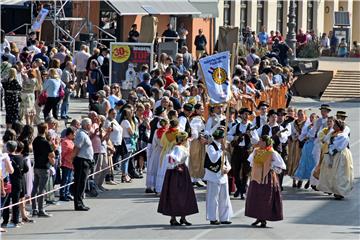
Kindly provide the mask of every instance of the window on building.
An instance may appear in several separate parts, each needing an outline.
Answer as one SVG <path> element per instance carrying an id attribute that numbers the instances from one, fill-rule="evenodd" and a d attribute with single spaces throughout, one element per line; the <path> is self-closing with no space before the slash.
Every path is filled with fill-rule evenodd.
<path id="1" fill-rule="evenodd" d="M 283 24 L 284 24 L 283 20 L 284 2 L 282 0 L 278 0 L 277 3 L 277 21 L 276 30 L 279 30 L 282 34 L 283 30 L 283 26 L 284 28 Z"/>
<path id="2" fill-rule="evenodd" d="M 258 18 L 257 23 L 257 32 L 261 32 L 261 28 L 264 24 L 264 19 L 265 5 L 265 1 L 261 0 L 258 0 L 257 3 L 257 20 Z"/>
<path id="3" fill-rule="evenodd" d="M 231 1 L 225 1 L 224 4 L 224 17 L 223 24 L 224 26 L 228 26 L 230 25 L 231 11 Z"/>
<path id="4" fill-rule="evenodd" d="M 248 8 L 249 4 L 248 6 L 249 1 L 241 1 L 240 12 L 240 30 L 243 31 L 241 30 L 245 29 L 248 24 L 247 17 L 248 19 L 248 13 L 247 15 Z"/>
<path id="5" fill-rule="evenodd" d="M 308 1 L 307 4 L 307 30 L 312 30 L 314 26 L 313 27 L 314 20 L 313 22 L 314 14 L 314 1 Z"/>

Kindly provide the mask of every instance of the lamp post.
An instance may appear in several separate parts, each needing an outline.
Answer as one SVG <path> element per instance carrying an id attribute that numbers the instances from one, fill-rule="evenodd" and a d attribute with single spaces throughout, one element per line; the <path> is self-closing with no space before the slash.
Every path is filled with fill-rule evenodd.
<path id="1" fill-rule="evenodd" d="M 288 28 L 288 30 L 286 38 L 286 42 L 291 49 L 293 50 L 293 54 L 290 56 L 290 60 L 294 60 L 296 57 L 296 12 L 295 14 L 296 5 L 295 0 L 290 0 L 289 11 L 288 17 L 289 19 L 287 24 Z"/>

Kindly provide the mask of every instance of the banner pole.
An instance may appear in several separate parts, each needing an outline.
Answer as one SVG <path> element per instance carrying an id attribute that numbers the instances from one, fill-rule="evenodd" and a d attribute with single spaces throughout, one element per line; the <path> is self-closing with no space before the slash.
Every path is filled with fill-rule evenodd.
<path id="1" fill-rule="evenodd" d="M 227 102 L 227 107 L 226 114 L 225 123 L 224 142 L 225 148 L 224 152 L 221 157 L 221 170 L 225 169 L 224 168 L 225 160 L 225 153 L 227 146 L 227 142 L 228 126 L 230 111 L 230 101 Z M 233 43 L 231 55 L 230 70 L 230 76 L 229 80 L 230 90 L 230 100 L 232 96 L 232 75 L 234 71 L 235 62 L 236 52 L 236 43 Z"/>

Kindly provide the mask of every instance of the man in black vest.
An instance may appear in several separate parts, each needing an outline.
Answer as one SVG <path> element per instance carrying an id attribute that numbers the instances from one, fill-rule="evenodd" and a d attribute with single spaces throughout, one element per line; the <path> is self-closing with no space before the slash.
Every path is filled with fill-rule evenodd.
<path id="1" fill-rule="evenodd" d="M 252 113 L 248 108 L 243 108 L 239 111 L 241 122 L 231 128 L 226 139 L 231 142 L 234 148 L 231 159 L 232 170 L 232 174 L 235 179 L 235 183 L 237 189 L 233 197 L 237 197 L 240 195 L 242 200 L 246 192 L 248 176 L 251 170 L 249 162 L 247 160 L 252 149 L 252 145 L 257 143 L 259 139 L 257 133 L 248 119 L 248 118 Z"/>
<path id="2" fill-rule="evenodd" d="M 288 138 L 291 136 L 291 127 L 290 123 L 295 119 L 291 117 L 288 116 L 285 120 L 286 112 L 287 111 L 283 108 L 280 108 L 278 109 L 277 110 L 277 122 L 284 130 L 287 137 Z M 281 143 L 281 152 L 280 154 L 286 164 L 287 164 L 288 150 L 288 139 L 287 139 L 285 143 Z M 280 188 L 281 186 L 281 190 L 283 190 L 282 184 L 283 180 L 283 177 L 285 173 L 283 170 L 279 175 L 278 173 Z M 286 132 L 285 130 L 286 128 Z"/>
<path id="3" fill-rule="evenodd" d="M 261 101 L 257 107 L 257 108 L 260 112 L 260 115 L 255 118 L 253 122 L 253 125 L 256 126 L 257 129 L 261 127 L 265 124 L 267 123 L 267 111 L 269 107 L 269 104 L 267 102 L 263 101 Z"/>
<path id="4" fill-rule="evenodd" d="M 187 132 L 190 137 L 191 135 L 191 129 L 189 121 L 189 116 L 193 113 L 194 109 L 194 107 L 192 104 L 188 103 L 185 103 L 183 107 L 183 111 L 179 113 L 178 117 L 179 121 L 179 130 Z"/>

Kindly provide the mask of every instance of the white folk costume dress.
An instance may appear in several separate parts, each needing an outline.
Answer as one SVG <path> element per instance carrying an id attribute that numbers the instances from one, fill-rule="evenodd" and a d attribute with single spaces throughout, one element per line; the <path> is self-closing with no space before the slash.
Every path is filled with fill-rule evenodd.
<path id="1" fill-rule="evenodd" d="M 229 194 L 228 178 L 227 174 L 223 174 L 221 167 L 221 156 L 223 155 L 223 151 L 221 149 L 221 145 L 222 144 L 215 140 L 207 146 L 205 164 L 205 174 L 204 178 L 207 182 L 206 206 L 207 220 L 212 221 L 220 220 L 222 222 L 229 221 L 233 214 L 233 212 Z M 227 170 L 231 170 L 230 164 L 225 156 L 224 162 L 225 161 L 224 165 Z"/>
<path id="2" fill-rule="evenodd" d="M 226 139 L 231 142 L 237 137 L 239 137 L 236 142 L 233 150 L 231 159 L 232 175 L 235 179 L 235 183 L 237 190 L 240 194 L 246 193 L 247 181 L 251 170 L 249 162 L 247 160 L 252 150 L 252 145 L 256 144 L 259 140 L 258 133 L 254 130 L 250 131 L 253 126 L 249 120 L 245 123 L 241 122 L 231 128 Z"/>
<path id="3" fill-rule="evenodd" d="M 197 202 L 192 184 L 187 165 L 189 160 L 189 152 L 187 148 L 183 146 L 179 145 L 175 145 L 166 158 L 168 165 L 160 197 L 158 208 L 158 212 L 168 216 L 187 216 L 193 214 L 198 213 L 198 209 Z"/>
<path id="4" fill-rule="evenodd" d="M 163 147 L 161 144 L 161 139 L 163 135 L 164 128 L 160 128 L 155 131 L 151 146 L 151 154 L 149 158 L 148 159 L 147 165 L 146 180 L 146 188 L 150 189 L 154 189 L 156 185 L 156 181 L 157 175 L 159 169 L 160 157 Z"/>
<path id="5" fill-rule="evenodd" d="M 286 169 L 286 166 L 279 153 L 278 153 L 270 147 L 265 149 L 256 148 L 250 156 L 248 160 L 252 168 L 251 175 L 251 179 L 247 194 L 245 209 L 245 216 L 255 218 L 261 220 L 278 221 L 283 219 L 283 212 L 281 192 L 277 174 Z"/>
<path id="6" fill-rule="evenodd" d="M 162 146 L 162 150 L 160 155 L 159 158 L 159 162 L 158 169 L 156 177 L 155 190 L 158 193 L 160 193 L 162 189 L 163 183 L 168 165 L 167 156 L 170 152 L 176 143 L 176 134 L 178 133 L 178 129 L 174 128 L 169 128 L 166 133 L 163 134 L 160 141 L 160 145 Z"/>
<path id="7" fill-rule="evenodd" d="M 205 128 L 205 122 L 202 116 L 198 115 L 192 117 L 190 122 L 191 130 L 191 136 L 192 140 L 190 144 L 190 159 L 189 166 L 190 176 L 195 179 L 202 179 L 205 173 L 204 169 L 205 151 L 205 144 L 202 144 L 200 140 L 200 134 L 204 132 Z"/>
<path id="8" fill-rule="evenodd" d="M 352 189 L 354 180 L 353 166 L 353 162 L 352 155 L 350 151 L 347 147 L 349 142 L 348 134 L 343 132 L 338 134 L 331 139 L 329 146 L 329 153 L 324 155 L 324 159 L 321 165 L 321 167 L 318 188 L 321 191 L 325 192 L 332 193 L 343 196 L 347 195 Z"/>

